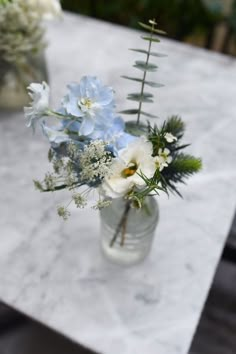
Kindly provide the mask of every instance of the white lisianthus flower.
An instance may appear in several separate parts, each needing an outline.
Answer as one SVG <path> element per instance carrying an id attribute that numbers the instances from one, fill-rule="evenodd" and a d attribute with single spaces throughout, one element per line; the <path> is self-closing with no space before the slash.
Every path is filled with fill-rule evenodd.
<path id="1" fill-rule="evenodd" d="M 172 133 L 166 132 L 164 135 L 165 140 L 169 143 L 171 143 L 175 141 L 177 141 L 177 137 L 175 137 Z"/>
<path id="2" fill-rule="evenodd" d="M 170 155 L 170 150 L 166 148 L 162 149 L 159 149 L 158 154 L 158 155 L 154 157 L 156 168 L 158 168 L 160 172 L 161 171 L 165 168 L 163 167 L 168 167 L 168 164 L 171 163 L 172 159 L 172 157 Z"/>
<path id="3" fill-rule="evenodd" d="M 110 172 L 108 176 L 106 176 L 102 185 L 102 189 L 108 197 L 115 198 L 121 197 L 125 195 L 134 187 L 138 188 L 142 188 L 146 185 L 144 181 L 140 176 L 140 173 L 144 174 L 147 178 L 151 178 L 154 174 L 156 169 L 155 159 L 152 157 L 153 149 L 152 144 L 144 137 L 140 137 L 131 142 L 127 147 L 119 151 L 118 157 L 114 159 L 110 167 Z"/>
<path id="4" fill-rule="evenodd" d="M 59 0 L 27 0 L 29 4 L 40 17 L 41 15 L 43 19 L 49 20 L 53 19 L 53 18 L 61 15 L 62 11 L 61 7 L 60 2 Z"/>
<path id="5" fill-rule="evenodd" d="M 24 108 L 25 116 L 28 121 L 27 123 L 27 127 L 32 127 L 33 131 L 35 130 L 35 126 L 38 120 L 45 114 L 49 107 L 49 87 L 46 82 L 41 83 L 43 84 L 35 83 L 30 84 L 28 88 L 29 92 L 29 96 L 30 96 L 32 100 L 31 105 L 30 107 L 26 107 Z"/>

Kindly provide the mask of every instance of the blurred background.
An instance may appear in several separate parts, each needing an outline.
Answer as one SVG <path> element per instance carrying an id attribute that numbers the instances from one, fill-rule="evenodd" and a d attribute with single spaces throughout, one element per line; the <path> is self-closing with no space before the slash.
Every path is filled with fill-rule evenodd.
<path id="1" fill-rule="evenodd" d="M 62 5 L 64 9 L 122 25 L 137 28 L 138 21 L 146 22 L 150 18 L 156 18 L 160 28 L 164 30 L 168 33 L 168 37 L 217 51 L 236 56 L 236 0 L 115 0 L 111 1 L 103 0 L 62 0 Z"/>

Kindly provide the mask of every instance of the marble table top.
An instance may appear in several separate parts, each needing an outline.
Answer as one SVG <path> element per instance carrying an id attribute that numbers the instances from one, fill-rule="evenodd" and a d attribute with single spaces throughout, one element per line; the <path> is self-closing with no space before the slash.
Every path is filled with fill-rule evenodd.
<path id="1" fill-rule="evenodd" d="M 150 107 L 150 112 L 158 112 L 160 122 L 170 114 L 180 114 L 187 124 L 186 142 L 193 141 L 189 151 L 203 158 L 204 170 L 181 188 L 184 198 L 160 196 L 159 201 L 161 216 L 151 254 L 144 262 L 134 267 L 124 268 L 110 264 L 101 254 L 99 247 L 99 215 L 90 209 L 80 211 L 72 209 L 72 214 L 68 222 L 61 221 L 56 214 L 55 205 L 66 200 L 65 193 L 43 194 L 34 190 L 32 179 L 42 177 L 49 167 L 46 159 L 48 147 L 47 141 L 39 134 L 34 135 L 25 127 L 23 114 L 1 114 L 0 119 L 0 197 L 0 245 L 0 300 L 84 345 L 100 353 L 125 354 L 187 354 L 230 227 L 235 208 L 236 184 L 236 146 L 235 142 L 236 126 L 235 88 L 236 76 L 236 60 L 200 49 L 163 39 L 158 50 L 169 55 L 159 60 L 159 71 L 155 74 L 158 81 L 167 85 L 156 92 L 156 103 Z M 106 84 L 113 86 L 116 92 L 117 111 L 127 108 L 126 94 L 132 91 L 133 84 L 120 78 L 122 74 L 131 74 L 133 61 L 138 56 L 127 49 L 144 44 L 136 31 L 82 17 L 67 14 L 62 21 L 50 25 L 48 32 L 49 47 L 47 53 L 53 104 L 58 103 L 65 90 L 66 83 L 80 79 L 84 74 L 96 75 Z"/>

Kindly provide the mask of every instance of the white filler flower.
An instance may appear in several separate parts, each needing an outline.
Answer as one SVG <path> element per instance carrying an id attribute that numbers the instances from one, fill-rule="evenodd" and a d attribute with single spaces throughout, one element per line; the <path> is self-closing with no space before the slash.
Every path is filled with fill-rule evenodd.
<path id="1" fill-rule="evenodd" d="M 29 94 L 32 100 L 31 105 L 31 107 L 26 107 L 24 108 L 25 116 L 28 121 L 26 126 L 31 127 L 32 127 L 33 131 L 37 122 L 44 114 L 48 109 L 49 105 L 49 88 L 46 82 L 41 83 L 43 84 L 35 83 L 31 83 L 28 88 Z"/>
<path id="2" fill-rule="evenodd" d="M 29 4 L 35 11 L 38 15 L 43 17 L 43 19 L 50 20 L 54 18 L 55 17 L 60 16 L 62 12 L 61 8 L 60 1 L 56 0 L 27 0 Z"/>
<path id="3" fill-rule="evenodd" d="M 158 170 L 161 171 L 165 168 L 163 167 L 168 167 L 168 163 L 169 165 L 172 161 L 172 157 L 170 155 L 170 150 L 166 148 L 162 149 L 159 149 L 158 154 L 158 156 L 155 156 L 154 161 L 155 159 L 156 167 L 156 168 L 160 169 Z"/>
<path id="4" fill-rule="evenodd" d="M 140 188 L 145 187 L 146 184 L 139 174 L 142 173 L 148 178 L 150 178 L 154 175 L 156 168 L 155 160 L 152 156 L 153 151 L 152 144 L 146 140 L 146 138 L 142 137 L 136 139 L 127 146 L 127 148 L 120 150 L 118 157 L 114 159 L 110 167 L 110 172 L 108 176 L 104 180 L 102 187 L 103 190 L 108 197 L 114 198 L 121 197 L 125 195 L 134 187 Z"/>
<path id="5" fill-rule="evenodd" d="M 165 140 L 169 143 L 171 143 L 175 141 L 177 141 L 177 137 L 175 137 L 172 133 L 166 132 L 164 135 Z"/>

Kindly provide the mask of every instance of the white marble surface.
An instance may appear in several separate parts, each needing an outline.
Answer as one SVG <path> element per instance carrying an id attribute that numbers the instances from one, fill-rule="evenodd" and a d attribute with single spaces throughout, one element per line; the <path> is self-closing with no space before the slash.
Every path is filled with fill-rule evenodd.
<path id="1" fill-rule="evenodd" d="M 235 88 L 236 76 L 236 60 L 170 41 L 164 39 L 158 48 L 169 56 L 158 61 L 160 69 L 156 74 L 159 81 L 165 83 L 165 87 L 157 91 L 157 103 L 149 108 L 163 119 L 170 114 L 180 114 L 187 123 L 188 130 L 186 140 L 193 141 L 190 151 L 203 157 L 204 170 L 181 189 L 185 200 L 170 196 L 169 200 L 164 196 L 160 198 L 161 220 L 157 230 L 153 249 L 148 259 L 140 265 L 126 269 L 112 265 L 102 258 L 99 247 L 99 221 L 97 212 L 89 210 L 80 211 L 72 210 L 72 217 L 65 223 L 58 219 L 53 205 L 66 199 L 64 194 L 41 194 L 33 189 L 32 178 L 43 176 L 48 167 L 47 159 L 47 142 L 39 135 L 35 137 L 25 128 L 22 114 L 2 114 L 0 118 L 0 216 L 0 299 L 72 339 L 104 354 L 157 354 L 186 354 L 195 331 L 231 222 L 235 207 L 236 185 L 236 146 L 235 142 L 236 126 Z M 130 74 L 135 55 L 126 48 L 143 45 L 136 32 L 108 24 L 66 14 L 63 22 L 51 25 L 48 35 L 50 44 L 47 54 L 54 102 L 64 93 L 64 85 L 69 81 L 78 79 L 85 74 L 98 75 L 105 83 L 113 86 L 117 94 L 118 111 L 126 107 L 125 96 L 131 89 L 132 85 L 119 77 L 123 74 Z"/>

